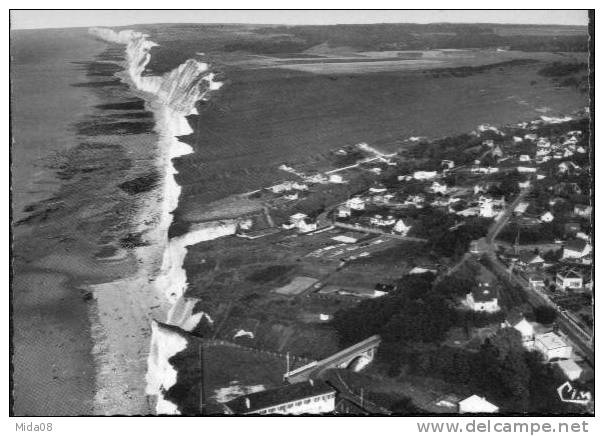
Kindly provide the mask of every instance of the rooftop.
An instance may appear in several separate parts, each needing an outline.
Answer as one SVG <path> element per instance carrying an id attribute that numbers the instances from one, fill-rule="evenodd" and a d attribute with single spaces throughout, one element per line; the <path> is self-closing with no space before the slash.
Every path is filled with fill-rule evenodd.
<path id="1" fill-rule="evenodd" d="M 322 381 L 307 381 L 283 386 L 238 397 L 225 404 L 236 414 L 247 414 L 262 410 L 271 407 L 303 399 L 336 392 L 334 388 Z"/>
<path id="2" fill-rule="evenodd" d="M 488 401 L 484 398 L 477 395 L 473 395 L 459 402 L 460 408 L 464 407 L 463 408 L 467 410 L 471 410 L 476 413 L 496 413 L 500 410 L 498 407 Z"/>
<path id="3" fill-rule="evenodd" d="M 581 239 L 575 238 L 576 239 L 572 239 L 565 242 L 565 247 L 566 249 L 570 249 L 576 251 L 583 251 L 583 250 L 587 244 L 587 242 L 586 241 Z"/>
<path id="4" fill-rule="evenodd" d="M 563 268 L 556 274 L 562 278 L 574 279 L 578 279 L 583 278 L 583 276 L 580 272 L 573 268 Z"/>
<path id="5" fill-rule="evenodd" d="M 480 301 L 484 302 L 493 300 L 493 299 L 497 298 L 497 293 L 495 289 L 488 283 L 480 283 L 478 287 L 477 287 L 472 290 L 472 294 L 475 301 Z"/>
<path id="6" fill-rule="evenodd" d="M 539 342 L 544 345 L 546 349 L 550 350 L 554 349 L 567 347 L 569 345 L 559 336 L 553 332 L 549 332 L 536 336 L 535 340 Z"/>

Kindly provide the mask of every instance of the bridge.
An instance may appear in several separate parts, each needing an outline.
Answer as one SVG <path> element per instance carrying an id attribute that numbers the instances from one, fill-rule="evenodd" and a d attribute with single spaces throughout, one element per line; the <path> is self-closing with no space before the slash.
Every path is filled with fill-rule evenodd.
<path id="1" fill-rule="evenodd" d="M 315 361 L 291 371 L 284 373 L 284 379 L 290 383 L 296 383 L 319 377 L 326 370 L 332 368 L 348 369 L 357 372 L 369 364 L 374 358 L 376 352 L 381 342 L 381 336 L 375 335 L 319 361 Z"/>

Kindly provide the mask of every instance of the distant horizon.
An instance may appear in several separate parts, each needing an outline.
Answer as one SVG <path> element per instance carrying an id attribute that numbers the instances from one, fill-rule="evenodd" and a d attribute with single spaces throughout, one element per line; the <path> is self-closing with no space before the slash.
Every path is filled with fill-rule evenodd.
<path id="1" fill-rule="evenodd" d="M 585 27 L 589 24 L 587 10 L 386 10 L 218 10 L 85 10 L 13 10 L 10 15 L 11 23 L 11 30 L 62 29 L 101 27 L 118 27 L 150 25 L 188 24 L 211 25 L 228 25 L 289 26 L 322 25 L 413 24 L 423 25 L 436 24 L 480 24 Z"/>

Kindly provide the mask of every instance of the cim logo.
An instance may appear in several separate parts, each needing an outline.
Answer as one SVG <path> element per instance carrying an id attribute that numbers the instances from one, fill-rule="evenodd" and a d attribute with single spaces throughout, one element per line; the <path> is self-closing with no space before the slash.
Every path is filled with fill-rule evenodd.
<path id="1" fill-rule="evenodd" d="M 559 395 L 560 400 L 564 402 L 586 405 L 592 400 L 592 394 L 588 391 L 583 391 L 576 388 L 568 381 L 558 387 L 557 391 Z"/>

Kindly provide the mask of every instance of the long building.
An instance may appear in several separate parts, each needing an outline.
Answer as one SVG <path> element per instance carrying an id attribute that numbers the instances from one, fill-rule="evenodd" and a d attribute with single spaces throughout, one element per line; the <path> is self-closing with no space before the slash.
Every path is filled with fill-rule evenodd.
<path id="1" fill-rule="evenodd" d="M 278 414 L 298 415 L 303 414 L 322 414 L 334 412 L 335 408 L 336 390 L 324 381 L 310 380 L 308 381 L 287 385 L 238 397 L 224 404 L 227 413 L 237 415 L 248 415 L 257 414 L 261 415 Z"/>

